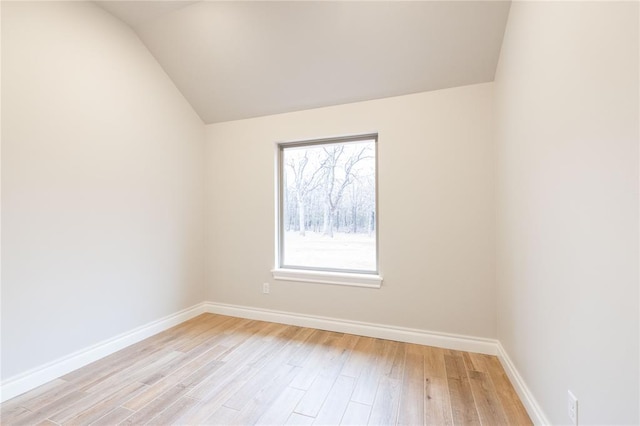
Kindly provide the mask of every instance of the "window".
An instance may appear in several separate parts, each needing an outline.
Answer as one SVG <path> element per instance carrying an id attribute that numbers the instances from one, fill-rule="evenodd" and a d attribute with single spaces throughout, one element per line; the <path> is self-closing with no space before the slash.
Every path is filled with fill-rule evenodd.
<path id="1" fill-rule="evenodd" d="M 379 287 L 382 279 L 378 276 L 377 223 L 377 134 L 278 144 L 278 241 L 275 279 L 282 279 L 375 287 Z"/>

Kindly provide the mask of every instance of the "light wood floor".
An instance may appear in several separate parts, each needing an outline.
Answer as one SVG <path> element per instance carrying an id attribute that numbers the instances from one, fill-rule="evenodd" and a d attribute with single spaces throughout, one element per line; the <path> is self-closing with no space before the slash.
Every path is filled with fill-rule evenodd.
<path id="1" fill-rule="evenodd" d="M 358 336 L 210 314 L 204 314 L 2 404 L 2 425 L 94 424 L 99 425 L 134 424 L 279 424 L 468 425 L 527 425 L 531 422 L 496 357 Z"/>

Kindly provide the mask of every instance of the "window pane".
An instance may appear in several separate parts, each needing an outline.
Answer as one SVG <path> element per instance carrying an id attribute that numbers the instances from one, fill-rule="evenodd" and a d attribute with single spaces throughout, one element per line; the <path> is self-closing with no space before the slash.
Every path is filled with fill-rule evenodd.
<path id="1" fill-rule="evenodd" d="M 304 268 L 377 272 L 376 239 L 376 188 L 376 156 L 375 139 L 355 142 L 333 143 L 286 147 L 282 150 L 282 187 L 283 191 L 282 208 L 282 266 Z"/>

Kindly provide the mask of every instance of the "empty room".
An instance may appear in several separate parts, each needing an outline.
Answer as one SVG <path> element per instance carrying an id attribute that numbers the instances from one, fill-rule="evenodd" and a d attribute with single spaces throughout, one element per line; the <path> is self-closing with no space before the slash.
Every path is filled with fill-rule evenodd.
<path id="1" fill-rule="evenodd" d="M 0 1 L 0 3 L 1 43 L 0 423 L 4 425 L 552 425 L 640 425 L 640 1 Z"/>

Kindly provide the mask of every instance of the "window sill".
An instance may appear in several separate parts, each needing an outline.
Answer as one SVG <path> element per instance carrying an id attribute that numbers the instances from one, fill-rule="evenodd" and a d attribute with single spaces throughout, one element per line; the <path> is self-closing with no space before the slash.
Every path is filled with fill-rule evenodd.
<path id="1" fill-rule="evenodd" d="M 380 288 L 383 280 L 381 276 L 376 274 L 345 273 L 321 271 L 277 268 L 272 270 L 273 277 L 277 280 L 304 282 L 351 286 L 371 288 Z"/>

